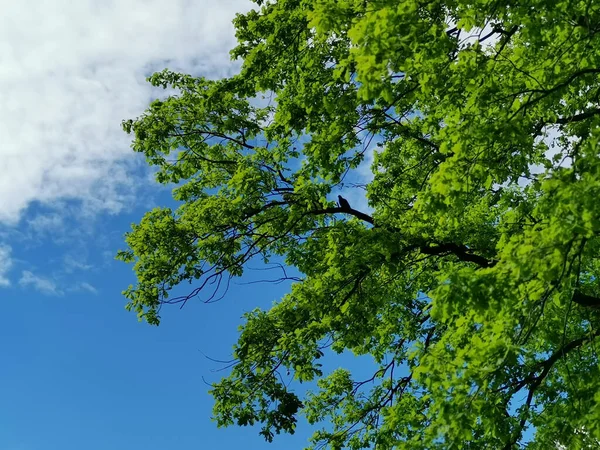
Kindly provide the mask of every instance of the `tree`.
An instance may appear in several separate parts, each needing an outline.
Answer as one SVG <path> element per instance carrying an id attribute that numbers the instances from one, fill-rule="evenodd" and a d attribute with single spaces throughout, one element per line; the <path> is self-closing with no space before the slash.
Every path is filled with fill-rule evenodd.
<path id="1" fill-rule="evenodd" d="M 158 169 L 157 181 L 177 184 L 173 196 L 182 206 L 151 210 L 126 236 L 128 247 L 118 258 L 134 264 L 138 282 L 125 292 L 129 308 L 153 325 L 158 324 L 161 305 L 219 297 L 228 278 L 241 276 L 249 260 L 281 261 L 301 273 L 285 296 L 269 310 L 256 310 L 245 317 L 229 375 L 212 387 L 218 426 L 259 424 L 267 441 L 279 432 L 294 432 L 299 414 L 323 428 L 311 438 L 315 447 L 391 449 L 510 448 L 581 448 L 583 440 L 600 438 L 600 373 L 596 348 L 600 329 L 599 242 L 600 222 L 600 6 L 592 1 L 388 0 L 256 0 L 257 8 L 234 19 L 238 44 L 231 57 L 243 60 L 239 75 L 217 80 L 164 71 L 148 78 L 153 85 L 177 90 L 177 94 L 153 102 L 142 117 L 124 122 L 125 131 L 134 135 L 132 147 Z M 319 361 L 325 354 L 346 351 L 372 356 L 376 368 L 370 379 L 357 379 L 347 368 L 324 374 Z M 372 178 L 363 182 L 369 208 L 338 205 L 334 199 L 361 181 L 356 174 L 372 153 Z M 300 396 L 295 382 L 318 382 L 315 390 Z M 169 297 L 173 287 L 192 282 L 189 294 Z"/>

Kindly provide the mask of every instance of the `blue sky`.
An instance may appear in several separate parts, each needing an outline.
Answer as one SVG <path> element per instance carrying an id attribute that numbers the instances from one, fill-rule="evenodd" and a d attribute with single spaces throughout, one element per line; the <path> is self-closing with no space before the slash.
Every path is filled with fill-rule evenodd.
<path id="1" fill-rule="evenodd" d="M 117 215 L 97 217 L 93 232 L 101 238 L 87 240 L 85 264 L 61 276 L 60 255 L 67 254 L 72 242 L 54 242 L 50 239 L 13 247 L 12 260 L 32 262 L 39 278 L 54 284 L 54 290 L 36 291 L 34 285 L 14 285 L 3 289 L 2 296 L 4 321 L 0 329 L 0 354 L 4 357 L 0 377 L 0 448 L 8 450 L 50 449 L 145 449 L 250 448 L 302 448 L 307 438 L 307 430 L 291 438 L 282 438 L 272 445 L 266 444 L 257 434 L 257 430 L 232 428 L 219 431 L 210 419 L 212 402 L 203 379 L 215 381 L 222 375 L 213 371 L 221 366 L 206 359 L 203 355 L 228 360 L 242 313 L 260 305 L 267 306 L 284 292 L 286 286 L 244 285 L 234 284 L 225 300 L 209 305 L 191 302 L 181 311 L 176 307 L 163 309 L 163 322 L 159 328 L 137 322 L 135 314 L 125 311 L 121 290 L 134 280 L 130 267 L 107 257 L 123 246 L 121 235 L 131 222 L 139 219 L 144 208 Z M 73 287 L 84 282 L 97 289 L 95 293 L 85 289 L 69 291 L 62 278 L 68 278 Z M 169 204 L 167 194 L 156 196 L 157 204 Z"/>

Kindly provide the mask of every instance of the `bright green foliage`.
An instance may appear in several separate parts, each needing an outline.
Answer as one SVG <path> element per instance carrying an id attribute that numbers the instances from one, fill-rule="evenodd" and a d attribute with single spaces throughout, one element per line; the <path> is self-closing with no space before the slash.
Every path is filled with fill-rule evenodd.
<path id="1" fill-rule="evenodd" d="M 130 308 L 155 325 L 161 305 L 218 295 L 217 282 L 242 275 L 249 259 L 283 259 L 303 275 L 271 310 L 248 313 L 234 352 L 237 362 L 229 376 L 213 387 L 217 424 L 260 425 L 267 441 L 280 432 L 293 432 L 299 415 L 324 428 L 313 436 L 313 445 L 352 449 L 553 448 L 557 441 L 568 448 L 581 448 L 585 439 L 600 438 L 600 370 L 596 348 L 600 330 L 600 238 L 600 4 L 591 0 L 274 0 L 256 1 L 258 10 L 235 17 L 238 42 L 231 56 L 244 60 L 240 75 L 215 81 L 165 71 L 149 77 L 152 85 L 175 88 L 178 94 L 152 104 L 144 115 L 123 125 L 134 137 L 133 147 L 158 168 L 157 181 L 177 184 L 174 194 L 181 208 L 152 210 L 127 236 L 128 249 L 118 257 L 135 265 L 138 283 L 126 290 Z M 323 374 L 319 361 L 328 353 L 346 351 L 372 356 L 378 368 L 368 380 L 358 379 L 345 369 Z M 378 142 L 365 194 L 372 214 L 353 203 L 350 210 L 332 200 L 357 177 L 358 167 L 373 149 Z M 316 389 L 300 399 L 289 382 L 318 381 Z M 188 280 L 192 285 L 189 296 L 169 298 L 170 289 Z M 525 443 L 524 430 L 533 425 L 537 430 L 533 442 Z"/>

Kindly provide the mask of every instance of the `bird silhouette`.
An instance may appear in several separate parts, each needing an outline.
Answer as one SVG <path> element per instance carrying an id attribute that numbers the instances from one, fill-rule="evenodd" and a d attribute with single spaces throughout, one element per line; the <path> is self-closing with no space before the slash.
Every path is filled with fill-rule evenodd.
<path id="1" fill-rule="evenodd" d="M 352 209 L 351 208 L 349 202 L 344 198 L 340 195 L 338 195 L 338 200 L 340 208 L 348 210 Z"/>

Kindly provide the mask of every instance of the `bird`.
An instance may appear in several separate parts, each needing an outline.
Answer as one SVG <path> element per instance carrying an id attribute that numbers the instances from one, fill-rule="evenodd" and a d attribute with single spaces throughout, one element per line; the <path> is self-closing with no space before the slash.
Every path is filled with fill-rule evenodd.
<path id="1" fill-rule="evenodd" d="M 350 210 L 351 208 L 349 202 L 344 198 L 340 195 L 338 195 L 338 200 L 340 208 L 343 209 Z"/>

